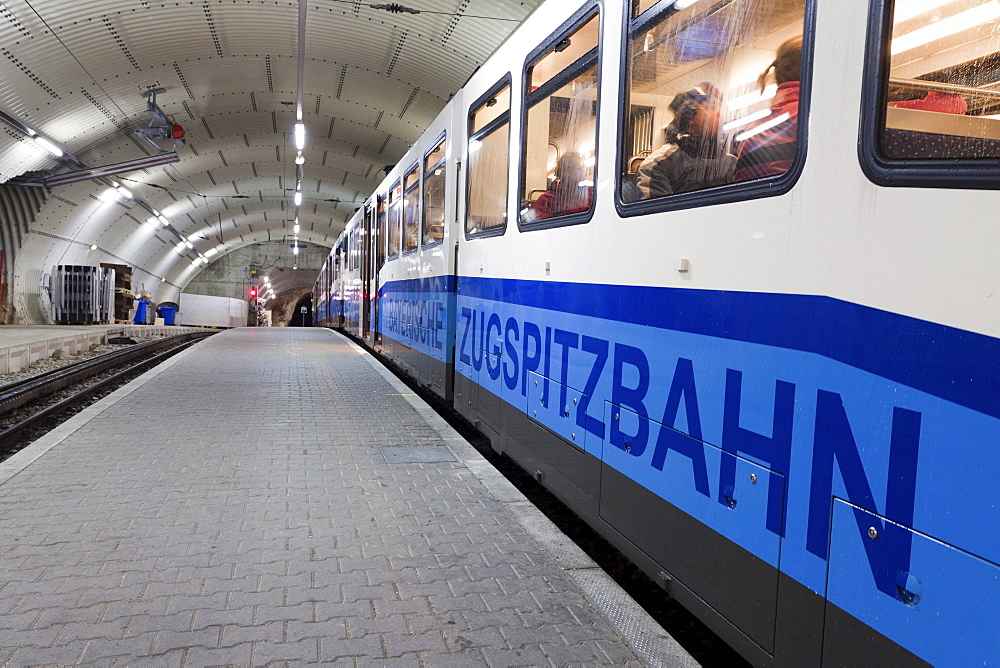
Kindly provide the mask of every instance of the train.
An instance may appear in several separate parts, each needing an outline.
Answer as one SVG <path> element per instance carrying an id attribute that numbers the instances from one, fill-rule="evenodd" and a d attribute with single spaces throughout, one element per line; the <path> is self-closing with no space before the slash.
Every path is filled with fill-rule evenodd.
<path id="1" fill-rule="evenodd" d="M 343 330 L 452 406 L 502 454 L 517 463 L 754 665 L 1000 665 L 1000 501 L 1000 279 L 995 256 L 1000 195 L 1000 3 L 995 0 L 880 0 L 825 3 L 814 0 L 550 0 L 541 4 L 455 95 L 345 226 L 314 286 L 315 325 Z"/>

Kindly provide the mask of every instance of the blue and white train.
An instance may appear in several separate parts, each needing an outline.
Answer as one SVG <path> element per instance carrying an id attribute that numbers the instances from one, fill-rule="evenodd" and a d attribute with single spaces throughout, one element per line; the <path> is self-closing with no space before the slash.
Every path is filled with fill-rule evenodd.
<path id="1" fill-rule="evenodd" d="M 317 325 L 343 328 L 454 405 L 503 453 L 516 461 L 755 665 L 999 665 L 1000 657 L 1000 278 L 996 258 L 1000 179 L 1000 6 L 998 0 L 551 0 L 541 6 L 454 97 L 347 226 L 316 283 Z M 787 49 L 802 36 L 791 75 Z"/>

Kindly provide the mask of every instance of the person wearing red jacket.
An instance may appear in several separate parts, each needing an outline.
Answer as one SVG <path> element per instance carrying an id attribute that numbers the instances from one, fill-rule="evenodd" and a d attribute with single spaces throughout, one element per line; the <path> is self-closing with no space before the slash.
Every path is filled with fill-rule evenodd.
<path id="1" fill-rule="evenodd" d="M 749 125 L 736 139 L 740 141 L 737 151 L 737 162 L 734 178 L 736 182 L 751 180 L 784 173 L 789 169 L 794 158 L 796 148 L 797 118 L 801 71 L 802 37 L 798 36 L 787 40 L 778 47 L 775 60 L 760 77 L 759 83 L 763 92 L 770 70 L 774 70 L 777 83 L 777 92 L 771 106 L 769 115 Z"/>

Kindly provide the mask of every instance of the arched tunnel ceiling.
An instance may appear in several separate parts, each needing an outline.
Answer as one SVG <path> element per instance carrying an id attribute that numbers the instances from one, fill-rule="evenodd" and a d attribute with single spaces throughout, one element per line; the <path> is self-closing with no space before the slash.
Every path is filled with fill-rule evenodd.
<path id="1" fill-rule="evenodd" d="M 193 277 L 195 254 L 178 249 L 176 231 L 192 239 L 199 254 L 216 247 L 221 254 L 255 241 L 284 238 L 294 213 L 290 198 L 295 182 L 293 130 L 297 98 L 298 0 L 0 0 L 0 111 L 41 134 L 90 167 L 155 155 L 156 150 L 134 133 L 151 121 L 141 94 L 152 86 L 165 89 L 155 101 L 186 130 L 187 145 L 178 147 L 179 162 L 113 177 L 170 220 L 169 230 L 145 223 L 151 214 L 135 200 L 106 203 L 98 197 L 108 187 L 94 180 L 54 187 L 32 226 L 38 237 L 24 259 L 45 264 L 125 262 L 179 290 Z M 407 0 L 404 4 L 421 13 L 390 13 L 356 0 L 307 1 L 302 120 L 307 128 L 300 238 L 330 247 L 350 216 L 380 180 L 382 167 L 394 164 L 464 82 L 541 0 Z M 16 127 L 0 120 L 0 184 L 29 173 L 68 170 Z"/>

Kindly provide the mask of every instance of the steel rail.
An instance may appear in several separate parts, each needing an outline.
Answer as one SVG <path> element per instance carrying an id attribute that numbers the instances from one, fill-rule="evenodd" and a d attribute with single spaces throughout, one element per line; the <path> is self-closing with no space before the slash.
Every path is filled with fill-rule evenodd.
<path id="1" fill-rule="evenodd" d="M 72 364 L 0 387 L 0 416 L 33 401 L 46 397 L 52 393 L 83 381 L 95 375 L 187 341 L 204 338 L 216 332 L 207 330 L 203 332 L 193 332 L 142 343 Z"/>
<path id="2" fill-rule="evenodd" d="M 21 433 L 45 419 L 58 414 L 86 400 L 109 385 L 119 381 L 129 375 L 158 364 L 215 332 L 195 333 L 195 336 L 183 335 L 161 340 L 162 341 L 170 340 L 176 344 L 179 338 L 188 339 L 169 349 L 153 356 L 145 358 L 133 365 L 84 388 L 70 396 L 50 405 L 20 421 L 9 426 L 0 432 L 0 461 L 14 453 L 9 450 L 16 442 Z M 124 363 L 119 360 L 118 365 Z"/>

